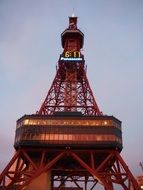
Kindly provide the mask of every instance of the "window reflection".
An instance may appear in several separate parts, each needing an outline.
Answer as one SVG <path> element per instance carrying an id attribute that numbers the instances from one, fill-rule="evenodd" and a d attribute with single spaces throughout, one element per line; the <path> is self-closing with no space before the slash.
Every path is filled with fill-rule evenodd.
<path id="1" fill-rule="evenodd" d="M 38 134 L 28 133 L 24 133 L 22 134 L 16 135 L 16 141 L 23 140 L 40 140 L 44 141 L 45 140 L 68 141 L 68 140 L 71 141 L 86 141 L 84 142 L 89 141 L 114 141 L 121 142 L 121 138 L 118 137 L 114 135 L 102 135 L 86 134 L 79 134 L 81 135 L 77 134 L 52 134 L 46 133 Z"/>
<path id="2" fill-rule="evenodd" d="M 27 119 L 25 120 L 24 121 L 24 125 L 28 125 L 29 124 L 29 120 Z"/>
<path id="3" fill-rule="evenodd" d="M 17 128 L 21 127 L 22 126 L 26 125 L 30 126 L 28 125 L 45 126 L 70 126 L 68 125 L 73 126 L 108 126 L 106 127 L 111 126 L 113 126 L 119 129 L 121 129 L 121 125 L 118 123 L 114 121 L 111 120 L 113 119 L 104 119 L 98 120 L 100 119 L 93 120 L 95 119 L 85 120 L 78 120 L 74 119 L 64 120 L 45 119 L 23 119 L 22 121 L 18 121 L 17 124 Z"/>

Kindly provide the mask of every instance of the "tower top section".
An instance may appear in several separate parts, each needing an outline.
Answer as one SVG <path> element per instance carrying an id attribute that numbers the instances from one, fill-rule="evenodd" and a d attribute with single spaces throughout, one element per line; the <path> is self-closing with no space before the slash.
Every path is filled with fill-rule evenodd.
<path id="1" fill-rule="evenodd" d="M 91 116 L 101 116 L 102 114 L 99 109 L 94 97 L 87 78 L 86 75 L 86 70 L 84 56 L 81 51 L 82 46 L 83 48 L 84 35 L 77 27 L 77 17 L 73 14 L 69 19 L 69 24 L 68 26 L 61 35 L 61 39 L 63 51 L 60 55 L 57 67 L 57 72 L 55 78 L 49 91 L 38 113 L 40 115 L 53 115 L 57 112 L 80 112 L 84 115 Z"/>
<path id="2" fill-rule="evenodd" d="M 79 41 L 80 46 L 80 50 L 83 46 L 84 40 L 84 35 L 77 27 L 77 18 L 73 13 L 72 16 L 69 17 L 69 25 L 67 29 L 61 34 L 61 40 L 62 46 L 65 50 L 65 46 L 68 45 L 65 43 L 69 40 L 73 41 L 75 40 Z"/>
<path id="3" fill-rule="evenodd" d="M 77 18 L 74 14 L 73 12 L 72 16 L 69 17 L 69 29 L 77 29 Z"/>

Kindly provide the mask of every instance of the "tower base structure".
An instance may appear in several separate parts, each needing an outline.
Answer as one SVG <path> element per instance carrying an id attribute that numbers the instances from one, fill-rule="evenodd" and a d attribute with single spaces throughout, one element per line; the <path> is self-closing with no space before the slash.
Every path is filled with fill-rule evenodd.
<path id="1" fill-rule="evenodd" d="M 92 190 L 98 183 L 106 189 L 111 190 L 116 189 L 119 185 L 119 189 L 128 190 L 141 190 L 138 184 L 118 151 L 114 150 L 109 150 L 105 149 L 101 150 L 95 150 L 91 149 L 87 150 L 76 150 L 68 148 L 59 150 L 59 149 L 53 151 L 52 149 L 44 148 L 23 148 L 17 151 L 7 166 L 0 176 L 1 188 L 8 190 L 13 189 L 20 190 L 24 189 L 28 190 L 32 190 L 35 185 L 39 181 L 39 185 L 45 189 L 62 189 L 68 187 L 68 183 L 72 183 L 76 188 L 80 189 L 84 188 L 85 190 L 89 189 Z M 35 159 L 33 155 L 39 155 L 38 162 Z"/>
<path id="2" fill-rule="evenodd" d="M 35 115 L 25 115 L 17 121 L 17 126 L 15 140 L 15 146 L 16 152 L 11 160 L 0 176 L 0 182 L 2 189 L 12 190 L 10 189 L 23 190 L 32 190 L 36 188 L 36 190 L 63 190 L 69 187 L 70 184 L 77 189 L 88 189 L 92 190 L 98 183 L 107 190 L 112 190 L 119 185 L 122 190 L 137 190 L 141 189 L 130 171 L 120 155 L 122 145 L 121 122 L 113 116 L 84 116 L 80 113 L 76 112 L 62 112 L 51 116 Z"/>

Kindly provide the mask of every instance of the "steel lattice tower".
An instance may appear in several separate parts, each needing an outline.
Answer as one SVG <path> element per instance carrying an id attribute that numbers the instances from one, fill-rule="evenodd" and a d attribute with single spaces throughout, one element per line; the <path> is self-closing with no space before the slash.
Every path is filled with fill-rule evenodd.
<path id="1" fill-rule="evenodd" d="M 17 121 L 15 140 L 14 146 L 16 151 L 13 157 L 0 175 L 0 184 L 2 189 L 11 190 L 9 189 L 24 190 L 45 190 L 88 189 L 92 190 L 98 186 L 95 185 L 100 184 L 106 190 L 115 190 L 119 185 L 119 189 L 128 190 L 137 190 L 141 189 L 120 154 L 122 147 L 122 136 L 121 121 L 112 116 L 103 115 L 96 102 L 89 84 L 86 74 L 86 70 L 84 56 L 81 52 L 84 41 L 84 35 L 77 27 L 77 17 L 73 16 L 69 17 L 69 26 L 61 35 L 61 39 L 63 50 L 58 62 L 57 72 L 50 89 L 42 105 L 37 114 L 25 115 Z M 75 185 L 71 188 L 69 184 Z"/>
<path id="2" fill-rule="evenodd" d="M 101 113 L 99 109 L 95 100 L 87 78 L 86 73 L 84 57 L 81 53 L 81 49 L 83 46 L 84 34 L 78 29 L 77 28 L 77 17 L 70 17 L 69 20 L 69 26 L 61 35 L 62 42 L 62 46 L 64 49 L 63 53 L 60 56 L 58 63 L 58 67 L 56 75 L 51 87 L 44 102 L 41 107 L 39 111 L 39 114 L 46 115 L 52 115 L 54 112 L 59 111 L 78 111 L 83 113 L 83 115 L 101 115 Z"/>

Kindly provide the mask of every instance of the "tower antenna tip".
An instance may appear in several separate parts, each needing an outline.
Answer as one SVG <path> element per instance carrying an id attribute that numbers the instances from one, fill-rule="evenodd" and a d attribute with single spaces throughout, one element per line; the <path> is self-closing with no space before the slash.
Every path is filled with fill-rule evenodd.
<path id="1" fill-rule="evenodd" d="M 73 9 L 71 18 L 72 17 L 75 17 L 74 11 L 74 7 Z"/>

